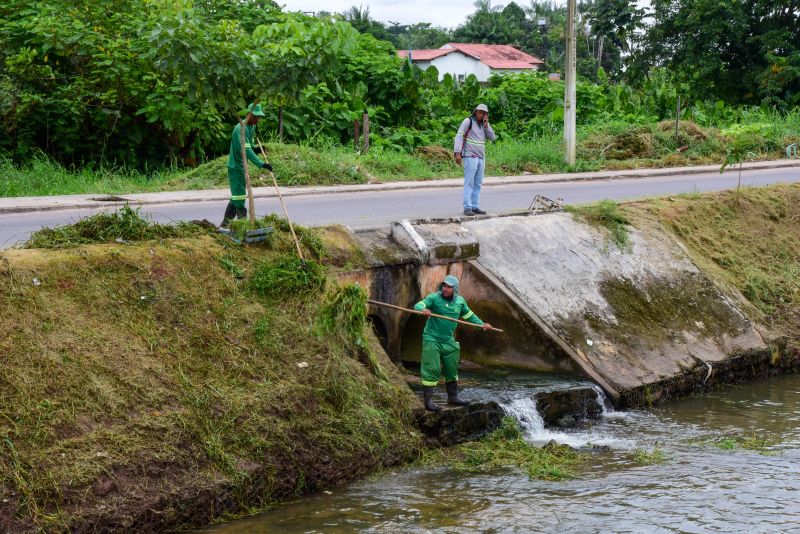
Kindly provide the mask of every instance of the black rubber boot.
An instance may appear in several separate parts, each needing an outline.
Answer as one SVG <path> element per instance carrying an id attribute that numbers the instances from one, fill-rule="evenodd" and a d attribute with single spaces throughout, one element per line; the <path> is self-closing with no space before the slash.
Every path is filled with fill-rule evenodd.
<path id="1" fill-rule="evenodd" d="M 228 228 L 230 224 L 230 221 L 236 217 L 236 208 L 230 201 L 226 208 L 222 223 L 220 225 L 221 228 Z"/>
<path id="2" fill-rule="evenodd" d="M 442 410 L 442 408 L 433 402 L 433 394 L 434 386 L 423 386 L 424 398 L 425 409 L 434 412 L 438 412 Z"/>
<path id="3" fill-rule="evenodd" d="M 458 381 L 445 382 L 448 399 L 448 404 L 464 406 L 469 405 L 470 401 L 459 398 L 458 393 Z"/>

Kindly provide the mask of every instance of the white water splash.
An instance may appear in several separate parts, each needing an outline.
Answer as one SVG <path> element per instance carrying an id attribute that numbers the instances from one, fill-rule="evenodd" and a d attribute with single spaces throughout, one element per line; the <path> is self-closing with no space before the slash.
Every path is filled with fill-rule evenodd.
<path id="1" fill-rule="evenodd" d="M 501 405 L 508 415 L 512 416 L 518 420 L 526 440 L 537 445 L 543 445 L 551 440 L 577 448 L 588 446 L 607 446 L 622 449 L 629 449 L 634 447 L 635 443 L 629 440 L 601 434 L 592 429 L 568 432 L 546 428 L 543 420 L 536 407 L 535 401 L 530 396 L 511 400 Z M 604 408 L 604 418 L 606 413 L 608 408 Z"/>
<path id="2" fill-rule="evenodd" d="M 590 386 L 596 393 L 598 402 L 602 409 L 601 417 L 607 419 L 626 419 L 628 416 L 628 412 L 620 411 L 615 410 L 611 402 L 607 397 L 602 389 L 596 383 L 591 383 Z"/>

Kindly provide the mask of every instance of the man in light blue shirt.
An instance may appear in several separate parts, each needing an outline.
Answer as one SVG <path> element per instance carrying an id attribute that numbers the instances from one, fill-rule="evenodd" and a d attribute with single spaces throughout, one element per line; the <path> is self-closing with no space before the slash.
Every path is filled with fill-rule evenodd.
<path id="1" fill-rule="evenodd" d="M 454 156 L 457 164 L 463 165 L 464 175 L 463 209 L 466 216 L 485 214 L 486 212 L 479 207 L 481 186 L 483 180 L 485 165 L 485 145 L 487 139 L 493 141 L 497 138 L 488 120 L 488 107 L 484 104 L 478 104 L 471 116 L 463 120 L 454 139 Z"/>

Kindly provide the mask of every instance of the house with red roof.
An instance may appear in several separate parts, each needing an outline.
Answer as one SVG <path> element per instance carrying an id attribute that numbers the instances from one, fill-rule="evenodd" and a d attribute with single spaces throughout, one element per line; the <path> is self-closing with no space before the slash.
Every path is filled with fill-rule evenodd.
<path id="1" fill-rule="evenodd" d="M 411 62 L 424 70 L 433 65 L 437 68 L 441 79 L 445 73 L 450 73 L 457 81 L 463 81 L 470 74 L 474 74 L 481 83 L 487 81 L 492 74 L 505 73 L 515 73 L 544 68 L 544 63 L 540 58 L 523 52 L 509 45 L 472 44 L 460 43 L 448 43 L 438 49 L 399 50 L 398 55 L 403 58 L 408 58 L 410 53 Z"/>

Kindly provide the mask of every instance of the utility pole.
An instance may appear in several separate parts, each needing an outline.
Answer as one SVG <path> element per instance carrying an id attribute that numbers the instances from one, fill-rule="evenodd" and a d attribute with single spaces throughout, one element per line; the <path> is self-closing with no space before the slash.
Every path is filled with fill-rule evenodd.
<path id="1" fill-rule="evenodd" d="M 565 63 L 565 85 L 564 108 L 564 160 L 569 165 L 574 165 L 576 161 L 576 49 L 575 30 L 576 0 L 567 0 L 567 17 Z"/>

